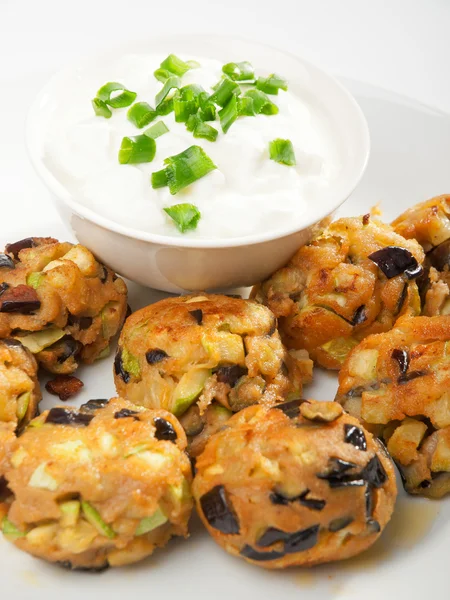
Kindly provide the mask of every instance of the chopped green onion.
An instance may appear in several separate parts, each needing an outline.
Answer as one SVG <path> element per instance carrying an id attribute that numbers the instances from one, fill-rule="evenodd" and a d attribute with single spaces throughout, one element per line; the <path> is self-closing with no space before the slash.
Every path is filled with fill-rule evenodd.
<path id="1" fill-rule="evenodd" d="M 168 79 L 173 75 L 166 69 L 159 68 L 153 72 L 156 79 L 163 83 L 165 83 L 167 79 Z"/>
<path id="2" fill-rule="evenodd" d="M 222 67 L 222 71 L 233 81 L 246 81 L 253 80 L 255 77 L 253 66 L 247 61 L 236 63 L 228 63 Z"/>
<path id="3" fill-rule="evenodd" d="M 169 93 L 172 89 L 181 87 L 181 79 L 176 76 L 171 76 L 165 83 L 162 89 L 156 96 L 155 100 L 156 108 L 158 108 L 160 104 L 164 101 Z"/>
<path id="4" fill-rule="evenodd" d="M 219 83 L 214 89 L 215 89 L 214 93 L 209 97 L 209 100 L 222 107 L 226 105 L 232 96 L 241 94 L 241 91 L 239 85 L 227 78 L 225 78 L 219 82 Z"/>
<path id="5" fill-rule="evenodd" d="M 287 92 L 288 86 L 287 81 L 283 78 L 275 74 L 270 74 L 267 78 L 259 77 L 256 83 L 256 88 L 267 94 L 278 95 L 279 88 Z"/>
<path id="6" fill-rule="evenodd" d="M 181 88 L 180 91 L 183 100 L 189 101 L 190 100 L 198 99 L 201 94 L 206 94 L 205 90 L 199 85 L 195 84 L 190 84 Z"/>
<path id="7" fill-rule="evenodd" d="M 193 145 L 181 153 L 167 158 L 163 161 L 167 165 L 164 170 L 170 192 L 173 195 L 207 174 L 211 171 L 217 168 L 201 147 Z M 152 186 L 160 187 L 163 178 L 161 171 L 152 174 Z"/>
<path id="8" fill-rule="evenodd" d="M 200 114 L 203 121 L 216 121 L 216 108 L 213 102 L 209 101 L 209 96 L 206 92 L 202 92 L 198 97 L 200 109 Z"/>
<path id="9" fill-rule="evenodd" d="M 144 102 L 137 102 L 131 106 L 127 113 L 127 117 L 129 121 L 133 123 L 136 127 L 141 128 L 147 125 L 157 117 L 157 113 L 148 103 Z"/>
<path id="10" fill-rule="evenodd" d="M 202 116 L 198 113 L 190 116 L 186 124 L 187 130 L 193 132 L 194 138 L 201 138 L 206 139 L 209 141 L 216 141 L 218 134 L 218 130 L 203 121 Z"/>
<path id="11" fill-rule="evenodd" d="M 276 104 L 271 101 L 266 94 L 259 90 L 255 89 L 250 89 L 245 93 L 245 97 L 250 97 L 253 101 L 254 114 L 263 114 L 270 115 L 277 114 L 279 110 Z"/>
<path id="12" fill-rule="evenodd" d="M 194 84 L 185 86 L 176 92 L 173 99 L 174 103 L 175 120 L 178 122 L 186 122 L 190 116 L 197 112 L 199 105 L 199 96 L 203 93 L 205 93 L 201 86 Z"/>
<path id="13" fill-rule="evenodd" d="M 156 142 L 152 138 L 145 135 L 141 135 L 133 137 L 124 137 L 122 141 L 118 156 L 120 164 L 135 164 L 149 162 L 153 161 L 156 151 Z"/>
<path id="14" fill-rule="evenodd" d="M 123 84 L 116 82 L 108 82 L 97 91 L 97 98 L 114 108 L 121 108 L 129 106 L 133 103 L 137 95 L 135 92 L 127 90 Z M 118 94 L 111 98 L 111 93 L 119 91 L 123 93 Z"/>
<path id="15" fill-rule="evenodd" d="M 97 116 L 102 116 L 105 118 L 109 118 L 113 115 L 111 111 L 104 101 L 103 101 L 98 98 L 94 98 L 92 101 L 92 105 Z"/>
<path id="16" fill-rule="evenodd" d="M 292 166 L 296 164 L 295 153 L 292 144 L 290 140 L 276 139 L 268 143 L 269 145 L 270 159 L 281 164 Z"/>
<path id="17" fill-rule="evenodd" d="M 244 96 L 237 98 L 237 107 L 239 116 L 255 116 L 256 114 L 254 108 L 254 104 L 252 98 Z"/>
<path id="18" fill-rule="evenodd" d="M 238 117 L 237 96 L 233 95 L 228 102 L 225 107 L 218 112 L 222 129 L 225 134 L 229 130 L 230 126 L 235 122 Z"/>
<path id="19" fill-rule="evenodd" d="M 170 131 L 163 121 L 158 121 L 158 122 L 154 124 L 144 131 L 143 134 L 153 139 L 155 139 L 168 132 Z"/>
<path id="20" fill-rule="evenodd" d="M 156 189 L 160 188 L 165 187 L 168 185 L 168 181 L 166 173 L 166 169 L 162 169 L 162 170 L 152 173 L 151 178 L 151 184 L 153 189 Z"/>
<path id="21" fill-rule="evenodd" d="M 173 54 L 171 54 L 161 63 L 160 68 L 165 69 L 178 76 L 183 76 L 186 72 L 192 68 L 189 64 L 185 62 Z"/>
<path id="22" fill-rule="evenodd" d="M 195 205 L 184 203 L 182 204 L 178 204 L 168 208 L 164 208 L 164 210 L 172 219 L 181 233 L 185 233 L 186 231 L 195 229 L 201 216 L 200 212 Z"/>
<path id="23" fill-rule="evenodd" d="M 172 112 L 174 109 L 173 102 L 173 98 L 169 98 L 171 99 L 165 100 L 158 106 L 156 110 L 158 115 L 161 116 L 165 116 Z"/>

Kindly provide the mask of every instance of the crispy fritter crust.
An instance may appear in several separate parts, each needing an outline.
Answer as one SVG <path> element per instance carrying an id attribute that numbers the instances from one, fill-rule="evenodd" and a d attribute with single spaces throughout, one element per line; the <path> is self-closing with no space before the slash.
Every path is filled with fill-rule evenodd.
<path id="1" fill-rule="evenodd" d="M 31 352 L 14 339 L 0 340 L 0 422 L 12 424 L 14 430 L 20 430 L 36 415 L 41 396 L 40 386 L 37 377 L 37 364 Z"/>
<path id="2" fill-rule="evenodd" d="M 422 315 L 431 316 L 450 314 L 450 195 L 441 195 L 416 205 L 406 211 L 395 220 L 392 224 L 395 230 L 406 238 L 415 238 L 422 246 L 427 254 L 425 262 L 425 273 L 420 282 L 420 289 L 423 302 Z"/>
<path id="3" fill-rule="evenodd" d="M 351 414 L 358 417 L 365 426 L 384 439 L 391 454 L 400 468 L 405 481 L 405 487 L 408 492 L 433 497 L 440 497 L 450 492 L 450 397 L 449 393 L 450 377 L 450 316 L 405 318 L 399 320 L 392 331 L 368 337 L 350 353 L 339 375 L 339 387 L 336 399 Z"/>
<path id="4" fill-rule="evenodd" d="M 363 430 L 356 419 L 336 409 L 336 403 L 296 401 L 270 409 L 260 406 L 247 408 L 231 418 L 224 430 L 211 437 L 196 463 L 197 471 L 193 485 L 193 493 L 200 517 L 215 541 L 229 552 L 267 568 L 283 568 L 296 565 L 307 566 L 347 558 L 361 552 L 373 544 L 391 517 L 397 492 L 393 465 L 387 454 L 369 432 Z"/>
<path id="5" fill-rule="evenodd" d="M 47 411 L 30 423 L 26 431 L 13 445 L 6 476 L 13 498 L 3 529 L 5 536 L 23 550 L 52 562 L 70 563 L 73 568 L 100 568 L 107 565 L 118 566 L 138 561 L 151 554 L 156 547 L 163 546 L 174 535 L 187 535 L 187 524 L 192 508 L 192 500 L 190 495 L 191 465 L 185 452 L 186 438 L 183 430 L 174 416 L 162 410 L 146 410 L 119 399 L 113 399 L 105 407 L 92 410 L 88 407 L 78 411 L 67 406 Z M 159 511 L 163 518 L 146 532 L 142 522 Z"/>
<path id="6" fill-rule="evenodd" d="M 127 302 L 126 284 L 109 269 L 97 261 L 89 250 L 82 246 L 58 242 L 52 238 L 30 238 L 6 247 L 0 274 L 0 337 L 17 337 L 35 353 L 39 364 L 51 372 L 68 374 L 74 372 L 80 362 L 91 363 L 108 350 L 110 340 L 119 330 L 125 317 Z M 41 334 L 37 339 L 35 333 Z"/>
<path id="7" fill-rule="evenodd" d="M 339 369 L 350 349 L 368 334 L 389 330 L 400 315 L 420 313 L 420 301 L 416 282 L 402 273 L 388 279 L 377 265 L 369 257 L 372 253 L 390 246 L 400 247 L 410 252 L 420 265 L 424 259 L 424 254 L 419 244 L 413 240 L 407 240 L 393 231 L 391 227 L 365 214 L 365 217 L 343 218 L 334 222 L 309 244 L 299 249 L 287 266 L 274 273 L 271 277 L 253 290 L 252 296 L 270 308 L 279 319 L 279 326 L 282 339 L 288 348 L 304 348 L 319 365 L 332 369 Z"/>
<path id="8" fill-rule="evenodd" d="M 300 394 L 303 382 L 311 378 L 312 364 L 305 352 L 288 353 L 282 344 L 276 326 L 276 320 L 271 311 L 255 302 L 226 296 L 201 294 L 201 296 L 186 296 L 165 299 L 136 312 L 127 319 L 121 334 L 115 362 L 115 383 L 118 394 L 139 405 L 164 408 L 179 416 L 184 415 L 191 405 L 196 405 L 199 418 L 203 416 L 208 406 L 214 401 L 229 411 L 235 412 L 249 405 L 261 402 L 272 404 L 292 393 Z M 189 414 L 190 421 L 196 416 Z"/>

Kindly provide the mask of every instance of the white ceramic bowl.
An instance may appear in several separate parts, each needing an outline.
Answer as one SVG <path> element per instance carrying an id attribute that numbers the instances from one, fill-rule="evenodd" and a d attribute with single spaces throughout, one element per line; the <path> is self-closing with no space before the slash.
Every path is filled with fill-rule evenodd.
<path id="1" fill-rule="evenodd" d="M 261 280 L 286 263 L 296 250 L 310 239 L 314 226 L 336 210 L 350 195 L 362 177 L 368 161 L 370 144 L 368 127 L 363 113 L 350 93 L 336 80 L 316 67 L 297 57 L 275 49 L 248 41 L 233 38 L 191 35 L 153 39 L 141 45 L 121 49 L 102 57 L 91 57 L 62 71 L 53 77 L 40 92 L 28 115 L 26 136 L 29 155 L 35 168 L 52 195 L 63 220 L 73 231 L 79 242 L 92 250 L 96 256 L 120 274 L 143 285 L 171 292 L 190 290 L 211 290 L 251 285 Z M 333 189 L 305 216 L 294 219 L 285 230 L 239 238 L 210 240 L 192 239 L 152 234 L 123 226 L 96 213 L 82 204 L 59 182 L 43 160 L 43 152 L 46 128 L 62 90 L 69 94 L 93 61 L 110 60 L 127 52 L 162 52 L 189 55 L 205 55 L 224 61 L 238 61 L 244 58 L 272 72 L 282 72 L 289 81 L 290 89 L 318 103 L 325 112 L 339 138 L 342 168 Z"/>

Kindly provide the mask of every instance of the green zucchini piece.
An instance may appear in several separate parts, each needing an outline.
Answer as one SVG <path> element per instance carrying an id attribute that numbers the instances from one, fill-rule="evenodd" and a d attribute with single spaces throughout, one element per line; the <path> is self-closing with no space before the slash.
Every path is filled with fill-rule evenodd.
<path id="1" fill-rule="evenodd" d="M 174 391 L 173 400 L 172 411 L 175 416 L 179 416 L 183 414 L 201 393 L 207 380 L 211 375 L 211 369 L 192 369 L 182 376 Z"/>
<path id="2" fill-rule="evenodd" d="M 31 392 L 29 391 L 21 394 L 17 399 L 17 403 L 16 414 L 19 422 L 24 418 L 27 412 L 29 405 L 31 397 Z"/>
<path id="3" fill-rule="evenodd" d="M 27 534 L 27 532 L 23 532 L 18 529 L 7 517 L 4 517 L 2 523 L 2 532 L 4 535 L 14 539 L 16 538 L 25 537 Z"/>
<path id="4" fill-rule="evenodd" d="M 160 507 L 159 507 L 152 516 L 144 518 L 141 520 L 136 529 L 135 534 L 136 536 L 140 536 L 146 534 L 167 522 L 169 520 Z"/>
<path id="5" fill-rule="evenodd" d="M 97 529 L 100 534 L 110 539 L 112 539 L 117 535 L 113 530 L 108 524 L 104 522 L 99 513 L 91 504 L 85 501 L 81 501 L 81 507 L 84 515 L 87 521 L 93 526 Z"/>
<path id="6" fill-rule="evenodd" d="M 46 275 L 40 272 L 32 272 L 27 276 L 26 280 L 26 284 L 31 287 L 35 289 L 36 289 L 40 286 L 42 282 Z"/>
<path id="7" fill-rule="evenodd" d="M 52 345 L 63 337 L 64 337 L 65 333 L 62 329 L 56 328 L 52 328 L 21 336 L 15 336 L 17 340 L 18 340 L 34 354 L 36 354 L 48 347 Z"/>

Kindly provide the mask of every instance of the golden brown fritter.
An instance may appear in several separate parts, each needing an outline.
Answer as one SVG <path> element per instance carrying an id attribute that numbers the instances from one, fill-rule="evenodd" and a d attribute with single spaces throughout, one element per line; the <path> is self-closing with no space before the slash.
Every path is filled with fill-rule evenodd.
<path id="1" fill-rule="evenodd" d="M 349 413 L 359 418 L 364 425 L 385 440 L 389 451 L 401 470 L 407 492 L 438 498 L 450 491 L 450 316 L 427 317 L 403 318 L 397 322 L 395 328 L 389 332 L 368 337 L 350 353 L 339 375 L 339 390 L 336 398 Z"/>
<path id="2" fill-rule="evenodd" d="M 406 238 L 415 238 L 423 247 L 426 253 L 426 259 L 424 264 L 425 270 L 424 276 L 419 281 L 423 304 L 422 315 L 431 316 L 450 314 L 450 195 L 442 195 L 416 205 L 406 211 L 395 220 L 392 224 L 395 230 Z"/>
<path id="3" fill-rule="evenodd" d="M 400 315 L 420 313 L 420 300 L 415 280 L 422 272 L 421 265 L 424 255 L 420 245 L 412 240 L 406 240 L 394 232 L 391 227 L 369 216 L 360 217 L 339 219 L 328 227 L 309 244 L 300 248 L 288 264 L 254 289 L 252 295 L 260 302 L 268 306 L 279 319 L 279 328 L 282 339 L 288 348 L 304 348 L 319 365 L 332 369 L 339 369 L 349 351 L 362 339 L 369 334 L 389 330 Z"/>
<path id="4" fill-rule="evenodd" d="M 121 334 L 115 362 L 115 381 L 118 394 L 139 405 L 163 408 L 181 417 L 190 437 L 199 432 L 211 430 L 214 412 L 205 413 L 208 406 L 215 402 L 229 411 L 235 412 L 249 405 L 259 403 L 273 404 L 291 393 L 300 394 L 303 382 L 311 378 L 312 364 L 305 351 L 288 353 L 281 343 L 276 327 L 276 320 L 270 310 L 255 302 L 227 296 L 202 294 L 201 296 L 186 296 L 165 299 L 136 312 L 127 319 Z M 220 422 L 225 413 L 219 415 Z"/>
<path id="5" fill-rule="evenodd" d="M 373 544 L 391 517 L 397 493 L 394 470 L 391 460 L 380 443 L 351 416 L 345 414 L 337 403 L 295 400 L 270 409 L 260 406 L 250 407 L 233 416 L 223 431 L 212 436 L 196 463 L 197 471 L 193 485 L 193 493 L 200 517 L 215 541 L 230 553 L 267 568 L 283 568 L 296 565 L 307 566 L 347 558 L 361 552 Z"/>
<path id="6" fill-rule="evenodd" d="M 12 424 L 14 430 L 20 430 L 36 415 L 41 396 L 40 386 L 37 377 L 37 364 L 31 352 L 15 339 L 8 338 L 0 341 L 0 422 Z"/>
<path id="7" fill-rule="evenodd" d="M 126 284 L 109 269 L 97 261 L 89 250 L 82 246 L 58 242 L 51 238 L 28 238 L 6 246 L 5 254 L 0 254 L 0 338 L 13 337 L 18 339 L 35 354 L 39 364 L 53 373 L 72 373 L 77 368 L 79 361 L 90 363 L 106 354 L 112 337 L 119 331 L 125 317 L 127 300 Z"/>
<path id="8" fill-rule="evenodd" d="M 75 568 L 96 569 L 133 563 L 150 555 L 156 547 L 164 546 L 173 535 L 187 535 L 187 525 L 193 504 L 190 492 L 191 466 L 185 451 L 186 438 L 183 430 L 173 415 L 161 410 L 146 410 L 117 398 L 110 401 L 92 401 L 78 410 L 69 407 L 53 408 L 32 421 L 24 433 L 14 442 L 8 468 L 5 475 L 14 498 L 2 526 L 4 535 L 21 549 L 41 558 Z"/>

